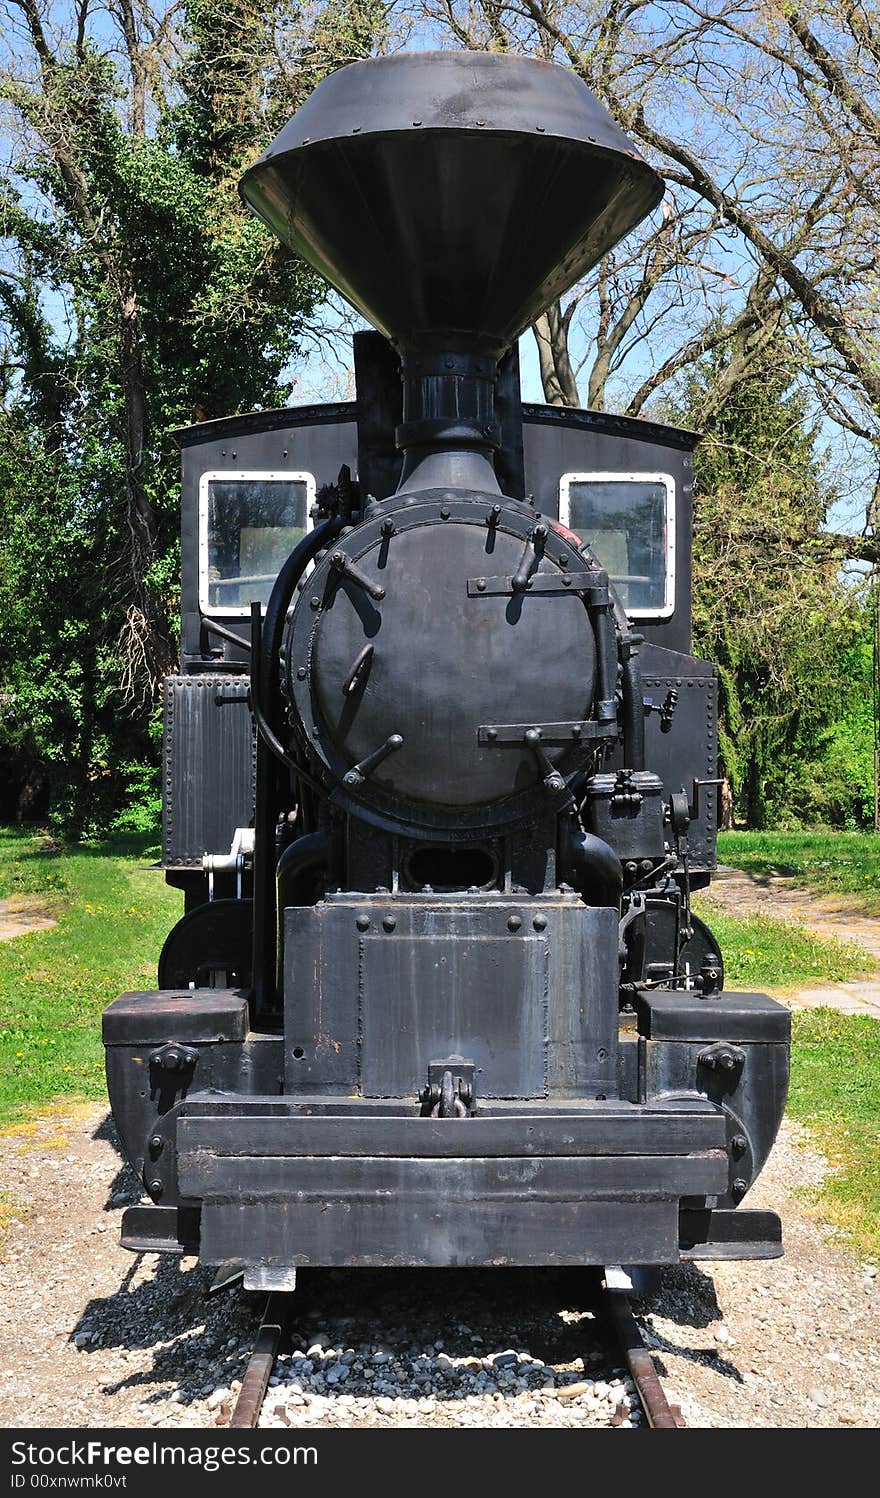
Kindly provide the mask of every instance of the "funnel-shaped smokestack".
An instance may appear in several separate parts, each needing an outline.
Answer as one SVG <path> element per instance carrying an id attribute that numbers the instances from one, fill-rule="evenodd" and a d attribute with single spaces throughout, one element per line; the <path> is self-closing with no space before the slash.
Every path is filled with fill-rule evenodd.
<path id="1" fill-rule="evenodd" d="M 300 253 L 402 350 L 431 346 L 473 348 L 477 329 L 482 352 L 497 356 L 555 299 L 651 210 L 662 197 L 662 183 L 576 74 L 553 64 L 496 54 L 462 51 L 401 54 L 347 66 L 324 80 L 242 181 L 242 196 L 283 241 Z"/>
<path id="2" fill-rule="evenodd" d="M 401 447 L 442 443 L 441 428 L 457 420 L 491 445 L 494 363 L 543 309 L 581 276 L 661 200 L 662 182 L 575 74 L 554 64 L 496 54 L 457 51 L 401 54 L 350 65 L 324 80 L 240 184 L 243 198 L 285 242 L 312 264 L 402 353 L 405 378 L 404 429 L 397 435 Z"/>

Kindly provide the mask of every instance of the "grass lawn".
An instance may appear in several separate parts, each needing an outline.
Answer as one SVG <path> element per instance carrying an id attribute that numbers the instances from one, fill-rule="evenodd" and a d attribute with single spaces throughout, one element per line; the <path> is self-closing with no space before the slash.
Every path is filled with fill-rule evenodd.
<path id="1" fill-rule="evenodd" d="M 718 861 L 755 874 L 776 873 L 792 877 L 798 883 L 823 893 L 857 896 L 865 909 L 880 915 L 880 837 L 872 833 L 855 833 L 817 830 L 798 832 L 722 832 L 718 839 Z"/>
<path id="2" fill-rule="evenodd" d="M 809 1193 L 822 1218 L 842 1230 L 861 1254 L 876 1264 L 880 1259 L 880 1021 L 865 1017 L 845 1016 L 830 1010 L 793 1013 L 792 1076 L 788 1112 L 807 1126 L 814 1141 L 837 1169 L 818 1191 Z"/>
<path id="3" fill-rule="evenodd" d="M 56 853 L 41 835 L 0 830 L 0 896 L 23 894 L 42 896 L 58 926 L 0 943 L 0 1126 L 11 1123 L 59 1094 L 105 1097 L 100 1018 L 103 1008 L 124 990 L 155 987 L 157 958 L 166 933 L 182 911 L 182 896 L 166 887 L 161 871 L 149 867 L 158 854 L 154 838 L 129 837 L 106 844 L 81 844 Z"/>
<path id="4" fill-rule="evenodd" d="M 793 988 L 797 986 L 816 986 L 825 981 L 844 981 L 875 973 L 870 955 L 861 946 L 815 936 L 795 922 L 762 915 L 743 918 L 729 916 L 713 903 L 710 895 L 694 897 L 694 910 L 709 926 L 718 941 L 725 963 L 725 982 L 728 987 L 755 988 Z"/>

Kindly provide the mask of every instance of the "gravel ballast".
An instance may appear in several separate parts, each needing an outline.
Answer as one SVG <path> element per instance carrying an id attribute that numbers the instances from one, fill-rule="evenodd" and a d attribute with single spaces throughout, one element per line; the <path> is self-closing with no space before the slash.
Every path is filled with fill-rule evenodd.
<path id="1" fill-rule="evenodd" d="M 3 1426 L 214 1427 L 227 1423 L 265 1299 L 233 1288 L 207 1297 L 213 1273 L 187 1261 L 130 1255 L 117 1246 L 121 1211 L 137 1195 L 133 1178 L 120 1161 L 106 1110 L 84 1105 L 6 1134 L 0 1164 L 0 1198 L 9 1225 L 0 1261 L 0 1422 Z M 260 1423 L 267 1427 L 553 1426 L 638 1428 L 644 1421 L 624 1371 L 609 1365 L 575 1275 L 513 1271 L 416 1273 L 396 1271 L 312 1272 L 299 1278 L 288 1353 L 277 1362 Z M 827 1168 L 798 1128 L 788 1124 L 748 1204 L 782 1209 L 787 1257 L 774 1262 L 687 1266 L 670 1270 L 634 1305 L 670 1399 L 679 1403 L 690 1426 L 875 1426 L 880 1424 L 880 1287 L 874 1265 L 863 1264 L 807 1213 L 788 1187 L 818 1183 Z"/>

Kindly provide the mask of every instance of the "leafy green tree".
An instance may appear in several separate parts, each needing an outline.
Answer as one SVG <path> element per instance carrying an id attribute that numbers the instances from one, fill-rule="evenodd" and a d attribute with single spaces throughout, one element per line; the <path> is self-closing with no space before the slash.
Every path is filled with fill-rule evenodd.
<path id="1" fill-rule="evenodd" d="M 843 653 L 837 667 L 848 689 L 842 697 L 838 716 L 831 726 L 829 742 L 822 757 L 806 767 L 812 778 L 820 814 L 813 820 L 822 820 L 853 830 L 873 826 L 875 704 L 873 682 L 877 598 L 876 583 L 868 591 L 862 603 L 855 640 Z"/>
<path id="2" fill-rule="evenodd" d="M 4 0 L 9 26 L 0 59 L 0 93 L 10 125 L 10 164 L 0 203 L 0 304 L 2 491 L 0 495 L 0 750 L 20 811 L 39 801 L 41 765 L 55 819 L 74 831 L 106 826 L 127 791 L 146 785 L 154 762 L 157 684 L 176 658 L 178 463 L 172 435 L 175 426 L 237 410 L 283 404 L 289 390 L 283 374 L 324 291 L 322 283 L 246 212 L 236 193 L 237 179 L 322 74 L 371 50 L 384 24 L 384 10 L 370 0 L 336 0 L 305 15 L 268 0 L 187 0 L 163 13 L 118 0 L 93 17 L 85 0 L 70 10 L 50 0 Z"/>
<path id="3" fill-rule="evenodd" d="M 861 656 L 865 616 L 858 591 L 841 577 L 838 560 L 822 532 L 835 493 L 817 449 L 817 429 L 807 418 L 804 397 L 793 385 L 792 353 L 781 339 L 765 349 L 761 369 L 736 378 L 737 348 L 728 346 L 701 362 L 672 415 L 707 432 L 695 455 L 694 569 L 694 628 L 696 650 L 719 665 L 720 771 L 729 779 L 735 812 L 752 828 L 791 822 L 844 821 L 864 799 L 843 771 L 840 724 L 856 724 L 863 692 Z"/>

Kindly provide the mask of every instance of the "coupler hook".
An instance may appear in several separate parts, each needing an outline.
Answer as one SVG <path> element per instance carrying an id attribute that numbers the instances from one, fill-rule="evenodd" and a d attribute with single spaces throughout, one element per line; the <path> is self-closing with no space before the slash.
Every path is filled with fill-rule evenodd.
<path id="1" fill-rule="evenodd" d="M 475 1081 L 475 1064 L 460 1057 L 454 1056 L 442 1061 L 431 1061 L 428 1068 L 428 1084 L 419 1097 L 422 1116 L 437 1118 L 463 1118 L 476 1113 Z"/>

